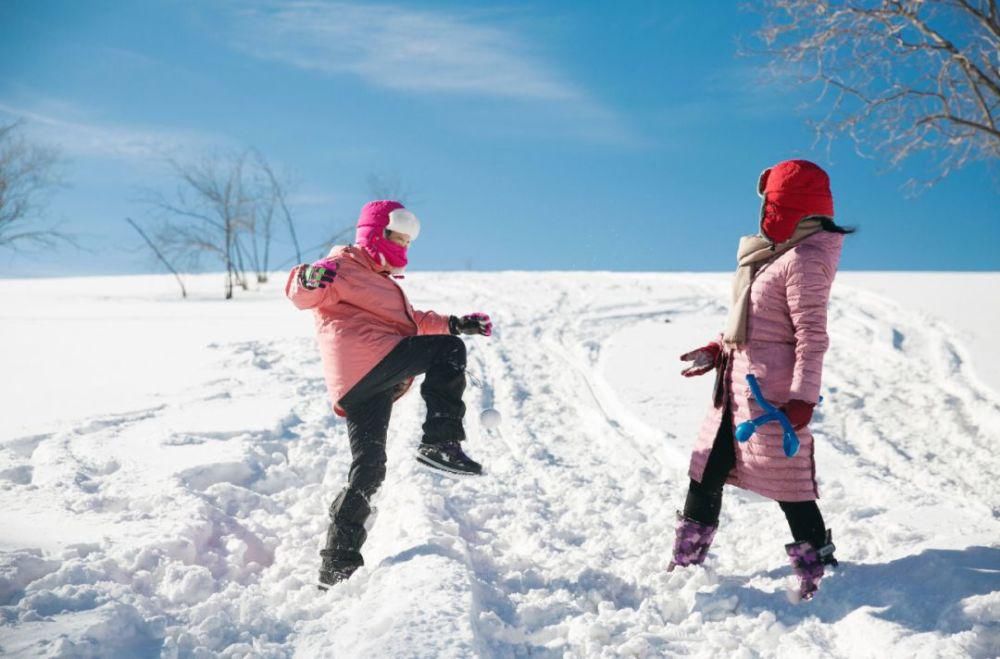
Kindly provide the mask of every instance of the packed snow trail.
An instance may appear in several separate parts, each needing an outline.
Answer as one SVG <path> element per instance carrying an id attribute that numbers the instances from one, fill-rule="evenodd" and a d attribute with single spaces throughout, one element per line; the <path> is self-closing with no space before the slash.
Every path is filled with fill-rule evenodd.
<path id="1" fill-rule="evenodd" d="M 727 279 L 717 275 L 464 273 L 410 276 L 404 283 L 417 307 L 457 313 L 482 308 L 494 315 L 495 336 L 469 339 L 468 452 L 488 470 L 483 478 L 455 479 L 423 471 L 413 459 L 423 410 L 415 393 L 397 404 L 390 429 L 388 473 L 360 572 L 323 595 L 314 586 L 328 505 L 344 482 L 349 459 L 345 425 L 329 413 L 309 314 L 295 312 L 273 286 L 232 303 L 170 300 L 166 279 L 152 278 L 154 294 L 117 279 L 6 283 L 3 318 L 6 358 L 44 338 L 49 319 L 77 341 L 52 350 L 96 352 L 112 380 L 138 378 L 125 406 L 106 396 L 94 400 L 98 412 L 53 420 L 20 413 L 0 436 L 0 653 L 18 656 L 573 656 L 995 656 L 1000 650 L 1000 467 L 993 448 L 1000 439 L 999 396 L 978 384 L 949 328 L 858 288 L 835 287 L 830 319 L 832 344 L 815 425 L 822 508 L 844 567 L 823 583 L 816 601 L 795 607 L 786 600 L 788 531 L 777 504 L 729 487 L 708 569 L 665 571 L 673 540 L 674 510 L 683 503 L 688 455 L 708 400 L 711 378 L 682 379 L 677 355 L 712 338 L 725 319 Z M 80 369 L 61 373 L 80 390 L 105 386 L 98 373 Z M 500 408 L 505 420 L 496 431 L 478 428 L 479 409 Z M 140 332 L 141 346 L 122 340 Z"/>

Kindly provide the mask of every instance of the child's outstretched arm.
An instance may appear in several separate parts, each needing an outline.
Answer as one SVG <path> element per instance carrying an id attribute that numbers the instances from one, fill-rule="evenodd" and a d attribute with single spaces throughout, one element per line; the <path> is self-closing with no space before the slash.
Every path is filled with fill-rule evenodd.
<path id="1" fill-rule="evenodd" d="M 493 326 L 489 315 L 479 312 L 459 317 L 455 316 L 443 316 L 433 311 L 414 311 L 414 317 L 417 323 L 420 334 L 450 334 L 455 335 L 462 334 L 491 336 Z"/>
<path id="2" fill-rule="evenodd" d="M 449 317 L 437 313 L 433 311 L 420 311 L 414 310 L 413 315 L 418 327 L 419 335 L 442 334 L 449 334 Z"/>
<path id="3" fill-rule="evenodd" d="M 321 305 L 331 305 L 339 301 L 339 293 L 337 285 L 337 261 L 326 257 L 310 265 L 304 264 L 294 267 L 290 272 L 285 289 L 286 296 L 300 309 L 308 309 L 315 308 Z"/>

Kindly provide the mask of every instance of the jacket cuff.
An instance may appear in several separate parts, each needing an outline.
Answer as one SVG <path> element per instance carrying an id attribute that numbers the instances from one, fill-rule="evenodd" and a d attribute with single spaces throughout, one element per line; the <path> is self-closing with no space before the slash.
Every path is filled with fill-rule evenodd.
<path id="1" fill-rule="evenodd" d="M 451 335 L 457 335 L 460 333 L 458 327 L 459 318 L 451 314 L 448 319 L 448 330 Z"/>
<path id="2" fill-rule="evenodd" d="M 820 386 L 805 383 L 793 382 L 789 391 L 789 400 L 799 400 L 814 404 L 818 403 L 820 395 Z"/>

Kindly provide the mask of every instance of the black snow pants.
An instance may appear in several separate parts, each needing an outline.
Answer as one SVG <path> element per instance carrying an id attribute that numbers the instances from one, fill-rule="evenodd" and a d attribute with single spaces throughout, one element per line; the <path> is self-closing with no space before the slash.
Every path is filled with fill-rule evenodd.
<path id="1" fill-rule="evenodd" d="M 465 408 L 462 398 L 466 383 L 466 346 L 459 337 L 448 335 L 425 335 L 405 338 L 338 402 L 346 414 L 352 461 L 347 485 L 330 506 L 331 523 L 327 536 L 326 547 L 320 552 L 326 568 L 356 567 L 363 564 L 360 549 L 368 535 L 365 526 L 372 512 L 371 500 L 383 481 L 386 473 L 386 438 L 393 403 L 401 387 L 416 375 L 425 374 L 421 395 L 426 404 L 427 414 L 423 429 L 423 443 L 435 443 L 465 439 L 463 423 Z"/>
<path id="2" fill-rule="evenodd" d="M 701 523 L 714 526 L 718 524 L 726 478 L 736 463 L 732 415 L 727 406 L 715 440 L 701 482 L 691 479 L 684 509 L 684 516 Z M 816 501 L 790 502 L 778 501 L 779 505 L 784 513 L 795 542 L 809 541 L 815 549 L 826 545 L 826 530 L 824 521 Z"/>

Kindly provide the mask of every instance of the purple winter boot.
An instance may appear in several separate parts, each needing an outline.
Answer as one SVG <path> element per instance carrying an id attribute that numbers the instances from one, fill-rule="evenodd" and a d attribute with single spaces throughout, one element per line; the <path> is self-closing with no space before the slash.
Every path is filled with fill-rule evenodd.
<path id="1" fill-rule="evenodd" d="M 820 582 L 824 575 L 824 565 L 819 553 L 808 540 L 796 543 L 786 544 L 786 550 L 795 574 L 799 580 L 798 600 L 810 600 L 818 590 Z"/>
<path id="2" fill-rule="evenodd" d="M 826 530 L 826 543 L 817 550 L 810 542 L 806 541 L 787 544 L 786 549 L 794 572 L 799 579 L 798 599 L 803 600 L 811 600 L 818 590 L 819 584 L 825 573 L 824 566 L 829 565 L 835 567 L 839 564 L 833 555 L 836 548 L 832 541 L 832 531 Z"/>
<path id="3" fill-rule="evenodd" d="M 675 567 L 679 566 L 683 567 L 702 564 L 713 541 L 718 526 L 704 524 L 683 516 L 678 512 L 677 517 L 678 521 L 673 552 L 673 559 L 667 568 L 668 572 L 673 571 Z"/>

